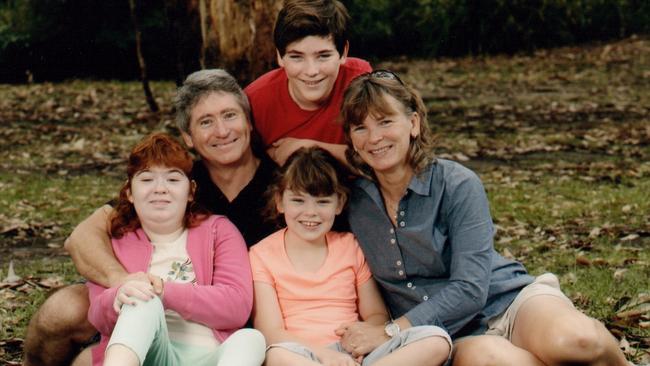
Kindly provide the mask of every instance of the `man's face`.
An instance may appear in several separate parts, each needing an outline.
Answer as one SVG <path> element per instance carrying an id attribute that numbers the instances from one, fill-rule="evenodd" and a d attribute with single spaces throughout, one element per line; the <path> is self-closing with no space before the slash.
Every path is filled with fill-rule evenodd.
<path id="1" fill-rule="evenodd" d="M 214 92 L 200 99 L 192 109 L 190 119 L 189 134 L 183 132 L 183 138 L 188 146 L 195 149 L 202 158 L 212 164 L 220 166 L 238 164 L 252 153 L 250 142 L 251 126 L 243 110 L 234 95 L 227 93 Z"/>
<path id="2" fill-rule="evenodd" d="M 297 103 L 299 107 L 305 110 L 315 110 L 321 107 L 329 98 L 337 78 L 340 66 L 346 62 L 348 46 L 346 45 L 342 56 L 338 51 L 331 36 L 308 36 L 288 45 L 284 56 L 278 55 L 278 64 L 285 69 L 288 79 L 288 86 L 291 97 Z"/>

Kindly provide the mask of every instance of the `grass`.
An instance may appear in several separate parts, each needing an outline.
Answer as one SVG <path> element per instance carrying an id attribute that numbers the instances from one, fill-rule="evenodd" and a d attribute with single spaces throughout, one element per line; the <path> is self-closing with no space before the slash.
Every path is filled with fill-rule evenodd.
<path id="1" fill-rule="evenodd" d="M 618 313 L 650 292 L 650 132 L 650 39 L 633 38 L 609 44 L 540 51 L 533 55 L 435 60 L 386 61 L 374 67 L 397 70 L 402 78 L 420 90 L 428 107 L 431 126 L 439 136 L 437 152 L 440 157 L 455 159 L 475 170 L 484 182 L 497 228 L 494 244 L 502 254 L 522 261 L 533 275 L 550 271 L 557 274 L 566 293 L 580 309 L 604 322 L 617 338 L 627 340 L 626 355 L 635 362 L 650 362 L 650 312 L 633 317 L 618 317 Z M 123 180 L 124 159 L 132 145 L 150 131 L 163 130 L 175 133 L 171 112 L 172 82 L 154 83 L 152 88 L 163 111 L 157 114 L 148 113 L 139 83 L 127 82 L 74 80 L 62 83 L 0 87 L 0 236 L 0 281 L 6 274 L 8 263 L 13 260 L 17 273 L 27 281 L 18 286 L 0 285 L 0 362 L 19 362 L 22 340 L 28 320 L 54 285 L 72 283 L 80 278 L 62 248 L 63 241 L 75 224 L 116 194 Z"/>

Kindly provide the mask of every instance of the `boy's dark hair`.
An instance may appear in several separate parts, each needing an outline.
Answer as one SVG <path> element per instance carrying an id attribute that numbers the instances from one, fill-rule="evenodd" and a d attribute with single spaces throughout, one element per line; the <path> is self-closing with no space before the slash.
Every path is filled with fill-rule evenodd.
<path id="1" fill-rule="evenodd" d="M 276 207 L 276 199 L 282 196 L 283 192 L 287 189 L 297 192 L 302 192 L 317 197 L 322 197 L 337 194 L 344 204 L 349 194 L 348 183 L 348 170 L 344 167 L 327 151 L 319 147 L 304 147 L 295 151 L 281 168 L 277 171 L 273 182 L 267 191 L 268 204 L 265 211 L 269 220 L 280 224 L 281 216 Z"/>
<path id="2" fill-rule="evenodd" d="M 339 0 L 285 0 L 283 8 L 279 12 L 274 29 L 274 43 L 281 57 L 285 54 L 287 46 L 291 43 L 302 39 L 309 36 L 319 36 L 324 37 L 331 36 L 338 52 L 342 55 L 348 40 L 348 33 L 347 28 L 350 17 L 344 5 Z"/>

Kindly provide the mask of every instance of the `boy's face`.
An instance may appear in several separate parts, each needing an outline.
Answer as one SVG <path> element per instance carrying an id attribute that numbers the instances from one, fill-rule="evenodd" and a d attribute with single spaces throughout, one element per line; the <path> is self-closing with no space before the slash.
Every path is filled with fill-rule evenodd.
<path id="1" fill-rule="evenodd" d="M 340 66 L 345 63 L 348 49 L 347 44 L 342 55 L 337 51 L 332 37 L 309 36 L 288 44 L 284 56 L 278 55 L 278 64 L 285 69 L 288 79 L 288 86 L 291 97 L 303 110 L 315 110 L 321 107 L 328 99 L 331 93 L 338 75 Z"/>

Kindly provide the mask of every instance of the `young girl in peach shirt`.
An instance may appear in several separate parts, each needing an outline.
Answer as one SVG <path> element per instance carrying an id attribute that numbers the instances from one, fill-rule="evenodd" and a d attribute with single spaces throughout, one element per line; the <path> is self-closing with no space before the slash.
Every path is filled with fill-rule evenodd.
<path id="1" fill-rule="evenodd" d="M 277 180 L 271 188 L 272 198 L 269 209 L 277 216 L 283 216 L 286 227 L 271 235 L 252 247 L 250 253 L 254 284 L 254 324 L 265 336 L 268 344 L 266 365 L 393 365 L 398 364 L 417 365 L 441 365 L 448 359 L 451 349 L 451 342 L 446 332 L 435 326 L 415 327 L 401 333 L 391 322 L 380 294 L 354 236 L 350 233 L 330 232 L 336 215 L 341 212 L 346 201 L 347 191 L 342 179 L 342 171 L 333 157 L 321 148 L 302 148 L 292 155 L 281 170 Z M 377 324 L 387 324 L 385 342 L 374 349 L 358 350 L 363 355 L 355 359 L 340 346 L 338 334 L 342 334 L 346 325 L 361 320 Z"/>

